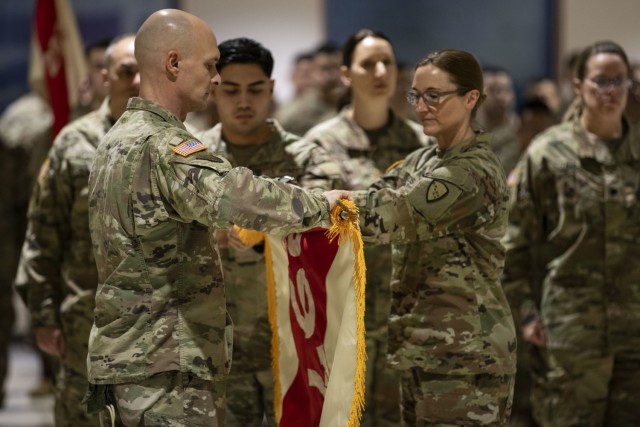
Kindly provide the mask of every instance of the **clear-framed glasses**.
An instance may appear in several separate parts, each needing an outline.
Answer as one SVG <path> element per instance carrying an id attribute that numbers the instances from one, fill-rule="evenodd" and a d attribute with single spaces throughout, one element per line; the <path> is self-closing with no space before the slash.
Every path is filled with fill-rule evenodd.
<path id="1" fill-rule="evenodd" d="M 469 91 L 465 88 L 458 88 L 454 90 L 441 92 L 429 90 L 423 93 L 413 90 L 408 91 L 406 98 L 409 104 L 415 107 L 418 103 L 421 98 L 424 101 L 425 105 L 434 107 L 439 105 L 443 97 L 453 94 L 463 95 Z"/>
<path id="2" fill-rule="evenodd" d="M 599 76 L 587 79 L 586 80 L 591 86 L 600 91 L 614 90 L 619 91 L 630 89 L 632 85 L 632 81 L 627 78 L 608 78 Z"/>

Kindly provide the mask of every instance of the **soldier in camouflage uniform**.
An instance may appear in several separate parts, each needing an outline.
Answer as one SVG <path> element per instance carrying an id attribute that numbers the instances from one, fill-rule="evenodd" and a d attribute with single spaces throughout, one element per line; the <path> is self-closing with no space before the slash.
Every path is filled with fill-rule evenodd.
<path id="1" fill-rule="evenodd" d="M 398 117 L 390 107 L 390 100 L 394 93 L 397 76 L 394 52 L 389 40 L 384 34 L 368 30 L 361 30 L 350 37 L 344 46 L 342 71 L 346 84 L 351 90 L 352 102 L 341 111 L 338 116 L 315 127 L 306 134 L 304 139 L 324 147 L 341 167 L 346 188 L 350 190 L 364 189 L 379 179 L 387 168 L 413 151 L 426 145 L 427 138 L 418 124 Z M 365 247 L 367 274 L 365 322 L 367 343 L 367 369 L 365 399 L 365 410 L 362 421 L 362 426 L 397 426 L 399 419 L 399 375 L 386 366 L 387 324 L 390 301 L 391 249 L 389 245 Z"/>
<path id="2" fill-rule="evenodd" d="M 103 139 L 97 151 L 89 182 L 89 224 L 99 277 L 94 321 L 89 340 L 88 370 L 91 387 L 87 400 L 90 410 L 116 409 L 118 421 L 127 426 L 171 426 L 194 425 L 223 426 L 225 410 L 225 382 L 230 366 L 231 325 L 228 319 L 219 257 L 212 243 L 211 234 L 216 228 L 228 228 L 233 224 L 246 228 L 285 234 L 327 224 L 330 209 L 346 192 L 335 190 L 321 196 L 275 180 L 254 177 L 248 168 L 232 168 L 227 160 L 212 153 L 186 130 L 183 123 L 187 113 L 206 106 L 208 95 L 219 81 L 216 66 L 219 56 L 215 35 L 203 20 L 180 10 L 166 9 L 154 13 L 144 22 L 136 36 L 135 55 L 141 70 L 140 98 L 131 98 L 126 111 Z"/>
<path id="3" fill-rule="evenodd" d="M 327 189 L 341 185 L 339 166 L 329 161 L 328 156 L 321 147 L 304 141 L 298 142 L 299 137 L 284 131 L 275 120 L 267 119 L 272 99 L 274 82 L 271 78 L 273 60 L 271 52 L 255 41 L 245 38 L 227 40 L 219 45 L 220 57 L 217 66 L 222 82 L 212 95 L 221 123 L 197 136 L 213 152 L 226 158 L 233 167 L 242 166 L 251 169 L 254 174 L 276 178 L 290 176 L 306 188 Z M 264 416 L 267 426 L 277 426 L 274 411 L 274 380 L 271 367 L 271 332 L 268 320 L 266 290 L 266 276 L 262 244 L 248 248 L 237 245 L 238 240 L 232 231 L 219 230 L 218 239 L 227 296 L 227 306 L 233 322 L 233 363 L 227 383 L 227 403 L 226 426 L 262 426 Z M 225 244 L 230 237 L 232 244 Z"/>
<path id="4" fill-rule="evenodd" d="M 626 54 L 620 46 L 611 42 L 598 42 L 586 48 L 579 57 L 576 67 L 576 108 L 566 121 L 549 129 L 535 139 L 508 180 L 513 192 L 509 231 L 505 239 L 507 251 L 504 285 L 509 292 L 520 296 L 520 305 L 514 308 L 523 321 L 522 335 L 525 340 L 537 346 L 546 357 L 547 371 L 535 378 L 533 394 L 534 415 L 542 426 L 632 426 L 638 423 L 640 368 L 640 268 L 636 261 L 640 239 L 640 139 L 637 128 L 629 125 L 623 116 L 630 79 L 630 69 Z"/>
<path id="5" fill-rule="evenodd" d="M 303 135 L 314 126 L 336 115 L 340 107 L 340 103 L 345 93 L 345 87 L 342 83 L 339 70 L 341 59 L 341 54 L 339 48 L 330 42 L 317 47 L 313 55 L 313 65 L 316 85 L 308 89 L 304 93 L 278 108 L 275 114 L 276 119 L 281 123 L 284 129 L 297 135 Z"/>
<path id="6" fill-rule="evenodd" d="M 490 145 L 491 149 L 495 152 L 503 166 L 506 174 L 510 172 L 516 164 L 522 151 L 517 135 L 519 123 L 519 118 L 515 110 L 515 92 L 511 76 L 505 69 L 498 67 L 485 67 L 483 71 L 486 97 L 486 101 L 478 111 L 477 120 L 483 130 L 492 134 Z"/>
<path id="7" fill-rule="evenodd" d="M 139 80 L 134 52 L 134 36 L 125 36 L 117 40 L 107 48 L 106 68 L 103 72 L 109 95 L 99 109 L 72 122 L 62 129 L 55 140 L 32 193 L 28 215 L 28 226 L 20 264 L 21 272 L 16 282 L 18 289 L 23 287 L 36 335 L 36 341 L 40 349 L 60 359 L 55 390 L 55 416 L 56 426 L 82 427 L 99 425 L 98 417 L 87 413 L 81 401 L 88 388 L 86 365 L 88 336 L 93 320 L 94 294 L 98 281 L 89 232 L 87 189 L 90 169 L 99 141 L 125 110 L 128 99 L 138 94 Z"/>
<path id="8" fill-rule="evenodd" d="M 13 306 L 13 285 L 26 226 L 26 215 L 30 190 L 51 144 L 51 128 L 54 119 L 48 104 L 38 95 L 33 92 L 19 98 L 7 107 L 0 120 L 0 177 L 2 184 L 0 188 L 0 237 L 0 311 L 0 408 L 4 399 L 3 385 L 7 372 L 7 363 L 12 331 L 14 313 Z"/>
<path id="9" fill-rule="evenodd" d="M 455 49 L 433 52 L 418 64 L 408 100 L 415 107 L 427 134 L 436 137 L 437 145 L 415 151 L 369 189 L 352 193 L 361 213 L 360 223 L 365 241 L 393 244 L 392 301 L 389 322 L 389 363 L 401 372 L 402 426 L 437 425 L 482 425 L 505 426 L 510 412 L 516 357 L 515 331 L 509 307 L 500 284 L 505 252 L 500 242 L 506 229 L 508 193 L 501 165 L 489 147 L 487 134 L 475 133 L 470 124 L 482 95 L 482 72 L 473 55 Z"/>

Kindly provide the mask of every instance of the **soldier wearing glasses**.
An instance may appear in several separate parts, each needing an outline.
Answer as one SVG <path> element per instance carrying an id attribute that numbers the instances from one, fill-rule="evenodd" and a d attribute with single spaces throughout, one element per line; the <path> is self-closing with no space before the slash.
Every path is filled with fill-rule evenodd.
<path id="1" fill-rule="evenodd" d="M 397 78 L 396 59 L 391 42 L 385 34 L 368 29 L 362 29 L 351 35 L 344 44 L 342 53 L 343 63 L 340 69 L 343 81 L 350 91 L 351 102 L 343 108 L 337 116 L 314 127 L 305 136 L 304 140 L 322 146 L 336 163 L 341 165 L 346 188 L 350 190 L 364 190 L 379 179 L 386 169 L 412 152 L 429 143 L 418 124 L 395 114 L 391 107 L 391 99 L 394 95 Z M 362 427 L 376 427 L 397 426 L 399 418 L 399 383 L 398 374 L 386 366 L 387 327 L 390 299 L 391 251 L 389 245 L 365 246 L 365 259 L 367 266 L 367 276 L 365 322 L 367 334 L 367 361 L 365 397 L 366 405 L 362 420 Z"/>
<path id="2" fill-rule="evenodd" d="M 636 129 L 628 123 L 623 114 L 631 84 L 629 63 L 623 48 L 607 40 L 587 47 L 578 58 L 574 83 L 576 97 L 574 113 L 564 122 L 549 129 L 535 139 L 508 180 L 513 193 L 509 232 L 504 242 L 508 250 L 504 284 L 507 291 L 521 296 L 521 303 L 513 311 L 523 319 L 523 338 L 545 352 L 548 371 L 534 382 L 533 399 L 534 415 L 543 426 L 637 426 L 640 394 L 640 266 L 637 262 L 640 233 L 640 140 Z"/>
<path id="3" fill-rule="evenodd" d="M 473 130 L 471 123 L 478 107 L 484 99 L 482 69 L 472 54 L 458 50 L 443 50 L 432 53 L 418 64 L 408 100 L 414 107 L 426 134 L 435 138 L 438 145 L 422 148 L 412 153 L 368 189 L 352 193 L 361 213 L 361 228 L 365 242 L 392 243 L 392 297 L 389 327 L 388 362 L 401 373 L 401 410 L 403 426 L 430 425 L 481 425 L 506 426 L 511 409 L 516 357 L 516 341 L 513 320 L 500 281 L 503 269 L 505 252 L 501 242 L 507 226 L 508 191 L 502 166 L 488 144 L 488 136 Z"/>

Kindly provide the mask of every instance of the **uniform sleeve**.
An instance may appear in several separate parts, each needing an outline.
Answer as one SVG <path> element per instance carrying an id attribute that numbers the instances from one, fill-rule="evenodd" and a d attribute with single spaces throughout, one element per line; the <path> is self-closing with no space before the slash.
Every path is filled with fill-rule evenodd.
<path id="1" fill-rule="evenodd" d="M 286 150 L 293 155 L 296 163 L 303 171 L 303 175 L 298 178 L 301 186 L 306 189 L 317 190 L 327 190 L 345 188 L 345 184 L 342 175 L 340 167 L 323 147 L 313 142 L 302 139 L 287 146 Z"/>
<path id="2" fill-rule="evenodd" d="M 360 224 L 363 236 L 363 240 L 380 244 L 391 243 L 406 243 L 430 239 L 456 231 L 472 230 L 492 221 L 496 214 L 495 201 L 473 178 L 471 173 L 460 167 L 448 166 L 436 170 L 428 176 L 422 177 L 411 184 L 395 189 L 391 184 L 395 181 L 388 175 L 380 182 L 368 190 L 354 192 L 355 201 L 361 212 L 361 220 Z"/>
<path id="3" fill-rule="evenodd" d="M 63 254 L 63 244 L 69 237 L 68 228 L 72 194 L 71 185 L 66 176 L 67 163 L 54 147 L 43 165 L 32 192 L 28 212 L 28 224 L 20 262 L 21 276 L 26 285 L 27 303 L 30 310 L 34 327 L 58 325 L 59 309 L 62 296 L 61 269 Z"/>
<path id="4" fill-rule="evenodd" d="M 509 221 L 506 234 L 503 241 L 506 251 L 505 266 L 502 283 L 507 297 L 514 310 L 514 314 L 518 314 L 522 322 L 525 323 L 539 318 L 538 306 L 536 294 L 539 294 L 540 279 L 544 274 L 539 270 L 543 267 L 536 264 L 536 233 L 541 230 L 541 226 L 535 202 L 535 187 L 534 168 L 530 156 L 524 156 L 511 173 L 508 180 L 511 193 L 509 212 Z"/>
<path id="5" fill-rule="evenodd" d="M 198 155 L 185 157 L 177 155 L 168 155 L 165 161 L 161 160 L 156 175 L 162 193 L 168 202 L 183 220 L 199 222 L 214 228 L 227 228 L 234 224 L 244 228 L 277 234 L 288 234 L 319 226 L 326 226 L 329 218 L 329 206 L 327 200 L 318 193 L 305 192 L 299 187 L 283 183 L 277 180 L 254 176 L 251 170 L 244 168 L 231 168 L 227 161 L 209 153 L 198 153 Z"/>

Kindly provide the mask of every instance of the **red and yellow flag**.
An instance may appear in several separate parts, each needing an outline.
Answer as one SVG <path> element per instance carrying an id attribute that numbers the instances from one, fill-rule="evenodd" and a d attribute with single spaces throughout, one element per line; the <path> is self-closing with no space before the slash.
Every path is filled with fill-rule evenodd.
<path id="1" fill-rule="evenodd" d="M 68 0 L 37 0 L 34 13 L 34 19 L 30 58 L 29 81 L 31 88 L 49 101 L 54 116 L 53 135 L 57 135 L 60 129 L 68 123 L 70 117 L 70 113 L 75 106 L 78 98 L 78 88 L 80 80 L 87 74 L 87 67 L 84 57 L 82 44 L 74 14 Z"/>
<path id="2" fill-rule="evenodd" d="M 366 359 L 364 316 L 365 266 L 357 218 L 340 218 L 341 206 L 332 210 L 333 226 L 330 230 L 316 229 L 284 237 L 267 236 L 265 250 L 270 321 L 272 330 L 272 350 L 275 385 L 275 413 L 280 427 L 358 427 L 364 404 L 365 365 Z M 242 229 L 239 236 L 248 244 L 252 238 L 252 233 Z M 351 213 L 356 210 L 350 201 L 344 201 Z"/>

